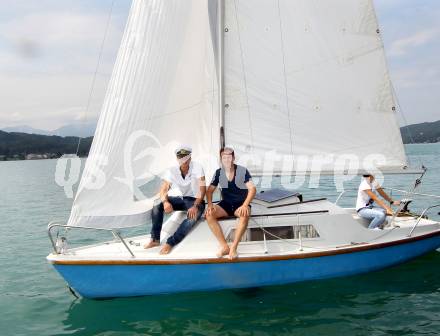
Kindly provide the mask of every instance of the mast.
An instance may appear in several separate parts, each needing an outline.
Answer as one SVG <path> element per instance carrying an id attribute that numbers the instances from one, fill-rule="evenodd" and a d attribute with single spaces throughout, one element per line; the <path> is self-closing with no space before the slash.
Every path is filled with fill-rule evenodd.
<path id="1" fill-rule="evenodd" d="M 219 54 L 218 67 L 219 95 L 220 131 L 220 147 L 225 147 L 225 132 L 224 128 L 225 122 L 225 116 L 224 85 L 224 31 L 225 9 L 225 0 L 218 0 L 218 21 L 219 25 L 218 30 L 218 45 Z"/>

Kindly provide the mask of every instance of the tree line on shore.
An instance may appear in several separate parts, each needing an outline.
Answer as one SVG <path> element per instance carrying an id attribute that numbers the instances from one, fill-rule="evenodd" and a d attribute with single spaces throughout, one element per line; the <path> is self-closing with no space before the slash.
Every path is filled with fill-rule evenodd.
<path id="1" fill-rule="evenodd" d="M 33 134 L 0 131 L 0 160 L 13 160 L 57 158 L 65 154 L 76 154 L 80 137 L 70 137 L 52 136 Z M 401 128 L 402 139 L 405 144 L 416 143 L 433 143 L 440 142 L 440 120 L 435 122 L 417 124 L 406 126 Z M 81 138 L 78 155 L 84 157 L 88 155 L 92 143 L 93 137 Z"/>
<path id="2" fill-rule="evenodd" d="M 20 133 L 11 133 L 0 131 L 0 160 L 18 160 L 44 158 L 57 158 L 65 154 L 76 154 L 79 140 L 79 137 L 70 137 L 50 136 L 34 134 Z M 79 148 L 78 153 L 79 156 L 87 156 L 89 152 L 93 137 L 86 138 L 82 138 Z"/>

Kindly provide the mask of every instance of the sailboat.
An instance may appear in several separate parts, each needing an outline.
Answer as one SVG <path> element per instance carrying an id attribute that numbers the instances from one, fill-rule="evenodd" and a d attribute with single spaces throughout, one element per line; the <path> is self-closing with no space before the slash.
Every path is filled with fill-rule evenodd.
<path id="1" fill-rule="evenodd" d="M 128 20 L 93 142 L 67 223 L 50 223 L 48 230 L 54 251 L 46 257 L 74 291 L 87 298 L 110 298 L 276 285 L 371 272 L 405 262 L 440 247 L 440 224 L 426 216 L 430 209 L 426 209 L 420 216 L 394 216 L 388 219 L 388 227 L 381 231 L 369 230 L 367 221 L 359 217 L 354 209 L 341 207 L 325 198 L 307 199 L 288 189 L 295 177 L 320 174 L 348 176 L 354 172 L 373 171 L 377 174 L 420 173 L 420 169 L 409 168 L 396 118 L 397 111 L 373 0 L 133 0 Z M 169 255 L 159 255 L 159 247 L 146 250 L 142 246 L 150 240 L 147 234 L 128 238 L 121 236 L 120 229 L 144 225 L 146 230 L 155 197 L 152 187 L 162 172 L 175 163 L 173 153 L 176 143 L 192 144 L 193 159 L 203 164 L 208 179 L 218 165 L 218 150 L 226 144 L 233 147 L 239 160 L 266 191 L 260 192 L 252 206 L 252 218 L 238 250 L 239 257 L 234 260 L 216 257 L 217 243 L 206 222 L 202 219 Z M 63 231 L 108 232 L 112 239 L 100 244 L 69 248 Z M 165 222 L 161 237 L 162 242 L 172 233 L 185 214 L 176 212 Z M 227 239 L 233 239 L 236 219 L 228 218 L 220 222 Z M 279 176 L 283 188 L 271 189 L 271 179 Z"/>

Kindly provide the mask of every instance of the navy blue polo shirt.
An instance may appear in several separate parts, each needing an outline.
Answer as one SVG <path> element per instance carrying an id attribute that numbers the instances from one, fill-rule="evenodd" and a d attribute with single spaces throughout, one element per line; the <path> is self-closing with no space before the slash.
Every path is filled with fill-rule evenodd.
<path id="1" fill-rule="evenodd" d="M 244 167 L 234 164 L 234 177 L 231 182 L 228 179 L 225 172 L 224 168 L 217 169 L 215 173 L 211 182 L 211 185 L 220 187 L 222 199 L 231 203 L 241 205 L 245 200 L 248 194 L 248 190 L 245 184 L 250 181 L 252 177 L 251 176 L 248 170 Z"/>

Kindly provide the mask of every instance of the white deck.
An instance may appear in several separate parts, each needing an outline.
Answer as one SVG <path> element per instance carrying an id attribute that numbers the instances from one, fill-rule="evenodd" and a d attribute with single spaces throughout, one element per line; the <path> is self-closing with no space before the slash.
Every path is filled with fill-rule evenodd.
<path id="1" fill-rule="evenodd" d="M 253 204 L 252 209 L 252 215 L 267 214 L 279 214 L 275 216 L 253 217 L 249 223 L 249 228 L 258 227 L 308 225 L 312 225 L 319 234 L 318 238 L 302 238 L 302 250 L 299 239 L 275 240 L 241 242 L 238 251 L 240 258 L 267 256 L 277 256 L 337 250 L 343 248 L 355 248 L 361 245 L 370 245 L 406 239 L 417 220 L 412 217 L 399 217 L 394 220 L 400 228 L 387 228 L 381 231 L 367 229 L 368 222 L 357 215 L 354 209 L 344 209 L 326 200 L 292 205 L 274 208 L 267 208 L 261 205 Z M 126 242 L 133 241 L 129 246 L 136 258 L 133 258 L 121 242 L 113 241 L 91 246 L 72 249 L 61 255 L 50 254 L 47 258 L 52 261 L 73 260 L 183 260 L 217 258 L 216 253 L 219 246 L 205 221 L 200 221 L 180 244 L 175 247 L 169 255 L 159 255 L 160 247 L 145 250 L 142 246 L 150 240 L 149 235 L 126 238 Z M 429 220 L 422 219 L 413 233 L 412 237 L 440 230 L 440 223 Z M 175 213 L 164 225 L 161 239 L 162 243 L 176 228 L 176 224 L 182 220 L 183 213 Z M 236 226 L 236 219 L 229 219 L 220 222 L 226 236 Z M 327 211 L 319 213 L 281 215 L 283 213 L 316 212 Z"/>

